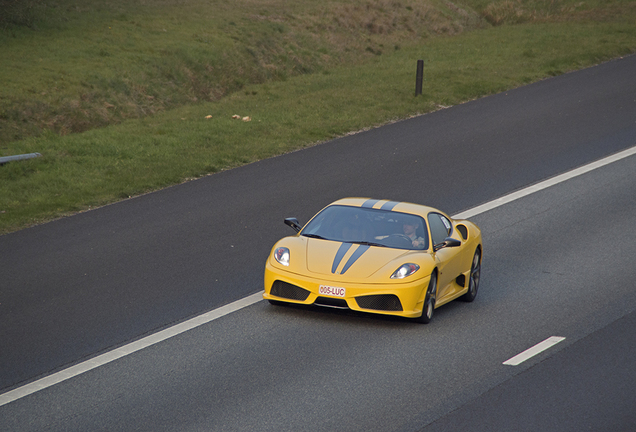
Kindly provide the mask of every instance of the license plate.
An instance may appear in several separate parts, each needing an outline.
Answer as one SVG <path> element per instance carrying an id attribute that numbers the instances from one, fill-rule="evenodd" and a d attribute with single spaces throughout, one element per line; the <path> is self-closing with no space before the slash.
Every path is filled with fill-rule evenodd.
<path id="1" fill-rule="evenodd" d="M 345 297 L 346 293 L 346 292 L 345 288 L 341 287 L 335 287 L 323 285 L 319 285 L 319 294 L 322 295 L 326 295 L 336 297 Z"/>

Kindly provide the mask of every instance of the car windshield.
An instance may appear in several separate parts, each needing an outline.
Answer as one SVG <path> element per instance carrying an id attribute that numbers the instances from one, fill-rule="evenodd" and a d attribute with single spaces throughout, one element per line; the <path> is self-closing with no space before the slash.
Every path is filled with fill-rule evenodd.
<path id="1" fill-rule="evenodd" d="M 306 225 L 300 234 L 307 237 L 318 238 L 334 241 L 367 244 L 373 246 L 412 250 L 423 250 L 428 249 L 429 243 L 425 222 L 423 218 L 415 215 L 386 210 L 334 205 L 324 209 Z"/>

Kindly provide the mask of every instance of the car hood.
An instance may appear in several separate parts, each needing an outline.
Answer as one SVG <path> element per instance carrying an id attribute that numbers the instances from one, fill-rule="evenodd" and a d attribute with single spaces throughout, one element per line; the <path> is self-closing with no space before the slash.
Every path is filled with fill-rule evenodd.
<path id="1" fill-rule="evenodd" d="M 309 239 L 306 243 L 306 267 L 308 271 L 315 274 L 351 280 L 369 279 L 380 270 L 392 272 L 396 270 L 403 262 L 391 265 L 396 268 L 383 269 L 388 265 L 411 252 L 406 250 L 331 241 L 316 239 Z"/>

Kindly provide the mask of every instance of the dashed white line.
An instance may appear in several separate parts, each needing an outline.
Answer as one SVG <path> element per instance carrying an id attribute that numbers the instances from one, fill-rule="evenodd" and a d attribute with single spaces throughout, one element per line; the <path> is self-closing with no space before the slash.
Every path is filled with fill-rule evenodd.
<path id="1" fill-rule="evenodd" d="M 249 296 L 186 321 L 83 362 L 25 385 L 0 395 L 0 406 L 1 406 L 74 377 L 140 350 L 163 341 L 227 315 L 231 313 L 256 303 L 262 299 L 262 291 Z M 606 165 L 636 154 L 636 146 L 615 154 L 518 191 L 455 215 L 453 219 L 466 219 L 485 212 L 541 190 L 583 174 Z M 536 348 L 536 346 L 504 363 L 509 364 L 523 354 Z M 563 339 L 553 342 L 551 346 Z"/>
<path id="2" fill-rule="evenodd" d="M 502 363 L 505 365 L 517 366 L 518 365 L 533 357 L 566 339 L 565 337 L 553 336 L 549 338 L 513 357 Z"/>

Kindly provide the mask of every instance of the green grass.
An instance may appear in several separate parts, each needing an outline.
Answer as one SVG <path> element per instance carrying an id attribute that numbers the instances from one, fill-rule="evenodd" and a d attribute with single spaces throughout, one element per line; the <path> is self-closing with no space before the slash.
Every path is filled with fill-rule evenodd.
<path id="1" fill-rule="evenodd" d="M 182 27 L 191 22 L 172 8 L 173 15 L 162 17 L 186 34 L 189 43 L 175 41 L 172 51 L 152 38 L 162 36 L 163 25 L 147 39 L 135 34 L 134 13 L 123 9 L 114 14 L 127 22 L 129 37 L 86 48 L 70 62 L 71 50 L 63 56 L 66 60 L 25 73 L 2 67 L 3 78 L 10 77 L 10 90 L 2 90 L 2 102 L 37 94 L 28 102 L 36 107 L 25 116 L 27 126 L 52 110 L 62 119 L 67 108 L 74 117 L 87 105 L 85 132 L 77 133 L 39 126 L 19 133 L 22 139 L 5 139 L 0 145 L 0 155 L 40 152 L 44 157 L 0 166 L 0 232 L 6 232 L 272 156 L 288 152 L 355 131 L 467 101 L 631 53 L 636 50 L 635 2 L 558 2 L 565 12 L 557 16 L 538 15 L 523 23 L 492 26 L 476 18 L 494 2 L 473 1 L 475 12 L 447 11 L 440 1 L 428 16 L 444 35 L 455 29 L 458 34 L 435 36 L 435 31 L 414 39 L 404 27 L 390 36 L 369 25 L 401 20 L 409 2 L 404 2 L 398 13 L 391 9 L 396 2 L 368 2 L 379 7 L 364 19 L 342 24 L 352 34 L 332 35 L 329 21 L 297 1 L 293 10 L 267 2 L 269 10 L 254 11 L 272 19 L 258 18 L 252 32 L 262 24 L 268 36 L 246 59 L 224 58 L 234 34 L 196 29 L 198 37 L 219 40 L 217 57 L 204 62 L 196 45 Z M 210 64 L 252 71 L 239 76 L 223 75 L 227 85 L 203 98 L 194 89 L 198 69 Z M 58 23 L 56 28 L 29 33 L 19 26 L 6 31 L 17 32 L 12 47 L 0 50 L 17 53 L 22 45 L 37 46 L 41 32 L 61 33 L 59 46 L 72 46 L 64 34 L 80 35 Z M 414 97 L 415 63 L 420 58 L 425 60 L 423 96 Z M 245 15 L 220 10 L 216 18 L 219 26 L 238 26 Z M 35 58 L 50 55 L 54 43 L 37 49 Z M 148 51 L 160 45 L 171 55 L 152 57 Z M 180 66 L 164 65 L 169 72 L 160 72 L 162 62 L 176 57 Z M 95 28 L 97 23 L 76 18 L 78 27 Z M 76 93 L 90 82 L 92 86 L 89 98 Z M 542 3 L 552 8 L 555 2 L 535 2 L 514 2 L 525 7 Z M 323 46 L 302 58 L 304 46 Z M 10 65 L 30 60 L 14 53 Z M 333 2 L 342 8 L 358 6 L 359 2 Z M 8 104 L 6 109 L 24 110 L 22 104 Z M 251 117 L 249 122 L 231 118 L 235 115 Z M 329 37 L 337 38 L 336 48 L 329 43 Z M 90 107 L 91 100 L 106 112 Z M 91 121 L 91 115 L 101 117 L 102 121 Z M 247 39 L 236 44 L 245 49 Z M 294 70 L 295 65 L 306 65 L 303 70 Z M 86 51 L 99 53 L 96 57 L 86 55 Z M 188 74 L 182 67 L 191 62 Z M 173 80 L 164 81 L 172 72 Z"/>

